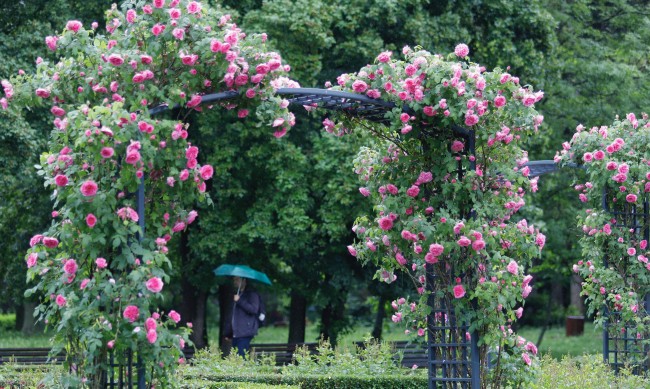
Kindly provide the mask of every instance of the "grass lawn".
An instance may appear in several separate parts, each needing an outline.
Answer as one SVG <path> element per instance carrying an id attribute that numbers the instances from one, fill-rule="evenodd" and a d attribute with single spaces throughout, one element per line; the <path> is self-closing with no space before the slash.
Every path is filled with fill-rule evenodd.
<path id="1" fill-rule="evenodd" d="M 583 336 L 566 337 L 564 327 L 551 327 L 546 331 L 539 350 L 541 354 L 548 354 L 559 361 L 564 355 L 579 356 L 586 354 L 602 354 L 602 333 L 600 329 L 595 329 L 593 323 L 585 323 L 585 330 Z M 46 334 L 37 334 L 26 336 L 19 332 L 7 330 L 5 325 L 0 331 L 0 348 L 15 348 L 50 347 L 50 336 Z M 285 343 L 288 338 L 288 327 L 278 327 L 269 326 L 261 328 L 258 335 L 253 339 L 253 343 Z M 361 327 L 356 327 L 351 331 L 341 336 L 339 340 L 339 347 L 353 346 L 353 342 L 362 341 L 369 337 L 371 328 Z M 389 322 L 383 332 L 384 340 L 409 340 L 401 328 Z M 541 328 L 533 327 L 525 327 L 520 329 L 519 334 L 528 340 L 536 343 L 541 332 Z M 305 342 L 318 342 L 318 329 L 316 325 L 308 325 L 306 331 Z M 218 338 L 218 327 L 210 327 L 208 333 L 211 343 L 216 343 Z M 9 319 L 6 315 L 2 315 L 5 322 Z"/>

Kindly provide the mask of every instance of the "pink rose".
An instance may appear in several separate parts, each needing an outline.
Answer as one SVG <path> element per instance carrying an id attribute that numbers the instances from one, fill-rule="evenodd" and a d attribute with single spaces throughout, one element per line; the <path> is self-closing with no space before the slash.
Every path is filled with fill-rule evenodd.
<path id="1" fill-rule="evenodd" d="M 355 257 L 357 256 L 357 252 L 355 248 L 351 245 L 348 245 L 347 247 L 349 254 Z"/>
<path id="2" fill-rule="evenodd" d="M 30 253 L 26 261 L 27 267 L 30 268 L 34 267 L 37 263 L 38 255 L 37 253 Z"/>
<path id="3" fill-rule="evenodd" d="M 523 313 L 523 307 L 521 307 L 516 310 L 515 309 L 515 314 L 518 320 L 519 319 L 522 317 Z"/>
<path id="4" fill-rule="evenodd" d="M 357 80 L 353 82 L 352 87 L 354 91 L 358 93 L 362 93 L 366 91 L 368 87 L 366 83 L 365 82 L 360 80 Z"/>
<path id="5" fill-rule="evenodd" d="M 113 349 L 115 344 L 115 340 L 111 340 L 107 342 L 107 346 L 109 349 Z"/>
<path id="6" fill-rule="evenodd" d="M 407 195 L 411 197 L 417 197 L 419 193 L 420 190 L 418 186 L 414 185 L 412 186 L 406 191 Z"/>
<path id="7" fill-rule="evenodd" d="M 131 150 L 133 151 L 128 152 L 125 160 L 126 163 L 134 165 L 141 159 L 141 156 L 139 152 L 135 150 Z"/>
<path id="8" fill-rule="evenodd" d="M 383 217 L 378 220 L 379 227 L 383 230 L 390 230 L 393 226 L 393 222 L 392 218 L 388 217 Z"/>
<path id="9" fill-rule="evenodd" d="M 506 98 L 504 96 L 500 95 L 499 94 L 496 98 L 495 96 L 494 102 L 495 106 L 499 108 L 505 106 L 506 102 Z"/>
<path id="10" fill-rule="evenodd" d="M 188 179 L 189 177 L 189 171 L 187 169 L 183 169 L 180 173 L 179 175 L 179 179 L 182 181 L 184 181 Z"/>
<path id="11" fill-rule="evenodd" d="M 165 30 L 166 26 L 158 23 L 159 24 L 155 24 L 151 29 L 152 34 L 155 36 L 159 36 Z"/>
<path id="12" fill-rule="evenodd" d="M 100 257 L 98 258 L 97 258 L 95 262 L 97 267 L 100 269 L 103 269 L 107 267 L 107 262 L 105 258 Z"/>
<path id="13" fill-rule="evenodd" d="M 60 307 L 62 307 L 66 305 L 67 301 L 65 297 L 60 294 L 56 296 L 56 304 Z"/>
<path id="14" fill-rule="evenodd" d="M 93 196 L 97 193 L 98 189 L 98 185 L 93 181 L 92 180 L 88 180 L 84 182 L 83 182 L 80 188 L 80 190 L 83 196 L 89 197 Z"/>
<path id="15" fill-rule="evenodd" d="M 82 25 L 83 24 L 79 21 L 75 20 L 70 20 L 72 21 L 68 21 L 66 25 L 66 29 L 76 33 L 81 29 Z"/>
<path id="16" fill-rule="evenodd" d="M 145 328 L 148 330 L 156 330 L 157 328 L 157 324 L 156 320 L 152 317 L 145 319 Z"/>
<path id="17" fill-rule="evenodd" d="M 37 88 L 35 92 L 38 97 L 44 98 L 48 98 L 50 95 L 50 91 L 46 89 L 41 88 Z"/>
<path id="18" fill-rule="evenodd" d="M 634 194 L 628 194 L 626 197 L 626 201 L 630 203 L 635 203 L 637 200 L 637 196 Z"/>
<path id="19" fill-rule="evenodd" d="M 457 299 L 464 297 L 466 293 L 464 287 L 460 284 L 456 285 L 453 288 L 454 297 Z"/>
<path id="20" fill-rule="evenodd" d="M 44 245 L 49 248 L 53 248 L 57 247 L 59 243 L 57 239 L 56 238 L 48 237 L 44 237 L 43 240 L 42 239 Z"/>
<path id="21" fill-rule="evenodd" d="M 440 245 L 441 244 L 433 243 L 435 244 L 431 244 L 429 248 L 429 252 L 435 256 L 438 257 L 443 254 L 444 250 L 444 246 Z"/>
<path id="22" fill-rule="evenodd" d="M 165 0 L 154 0 L 153 3 L 154 7 L 158 8 L 162 8 L 164 6 Z"/>
<path id="23" fill-rule="evenodd" d="M 123 312 L 123 317 L 128 320 L 132 323 L 139 317 L 139 310 L 137 306 L 131 305 L 125 308 Z"/>
<path id="24" fill-rule="evenodd" d="M 360 189 L 359 187 L 359 191 L 364 197 L 368 197 L 370 195 L 370 191 L 366 188 L 365 187 L 361 187 Z"/>
<path id="25" fill-rule="evenodd" d="M 45 38 L 45 42 L 46 44 L 50 50 L 55 51 L 57 47 L 57 42 L 59 38 L 56 36 L 48 36 Z"/>
<path id="26" fill-rule="evenodd" d="M 451 151 L 454 152 L 459 152 L 463 151 L 464 147 L 464 143 L 460 141 L 454 140 L 451 146 Z"/>
<path id="27" fill-rule="evenodd" d="M 137 15 L 135 10 L 133 9 L 129 9 L 126 14 L 126 18 L 127 22 L 131 24 L 134 23 Z"/>
<path id="28" fill-rule="evenodd" d="M 455 47 L 454 54 L 460 58 L 464 58 L 468 56 L 469 52 L 469 49 L 467 45 L 462 43 L 460 44 L 459 44 Z"/>
<path id="29" fill-rule="evenodd" d="M 78 268 L 78 266 L 75 260 L 73 259 L 69 259 L 65 262 L 64 267 L 64 272 L 69 275 L 73 275 L 77 272 Z"/>
<path id="30" fill-rule="evenodd" d="M 158 277 L 151 277 L 145 284 L 147 289 L 152 292 L 155 293 L 159 293 L 163 288 L 164 284 L 162 280 Z"/>
<path id="31" fill-rule="evenodd" d="M 472 249 L 476 251 L 479 251 L 485 248 L 485 241 L 481 239 L 477 239 L 479 240 L 475 240 L 472 244 Z"/>
<path id="32" fill-rule="evenodd" d="M 152 344 L 156 342 L 157 338 L 157 333 L 155 329 L 152 329 L 147 331 L 147 335 L 146 336 L 148 341 Z"/>
<path id="33" fill-rule="evenodd" d="M 213 176 L 214 170 L 212 166 L 210 165 L 203 165 L 199 170 L 201 178 L 204 180 L 208 180 L 209 179 Z"/>
<path id="34" fill-rule="evenodd" d="M 457 242 L 458 245 L 462 247 L 467 247 L 471 245 L 471 240 L 465 236 L 461 236 L 461 237 Z"/>
<path id="35" fill-rule="evenodd" d="M 55 177 L 55 184 L 60 187 L 66 186 L 68 182 L 68 180 L 67 176 L 60 174 Z"/>
<path id="36" fill-rule="evenodd" d="M 381 53 L 380 53 L 377 59 L 378 62 L 385 63 L 389 62 L 391 57 L 392 53 L 391 51 L 386 51 Z"/>
<path id="37" fill-rule="evenodd" d="M 57 106 L 53 106 L 50 110 L 52 114 L 58 117 L 61 117 L 65 115 L 66 113 L 67 112 L 63 109 Z"/>
<path id="38" fill-rule="evenodd" d="M 104 158 L 111 158 L 114 154 L 114 149 L 110 147 L 103 147 L 100 152 L 101 156 Z"/>
<path id="39" fill-rule="evenodd" d="M 180 322 L 181 318 L 180 314 L 173 310 L 171 310 L 168 315 L 170 319 L 171 319 L 176 323 Z"/>
<path id="40" fill-rule="evenodd" d="M 179 232 L 183 230 L 186 226 L 184 222 L 179 221 L 173 226 L 172 231 L 175 232 Z"/>
<path id="41" fill-rule="evenodd" d="M 530 356 L 529 357 L 528 353 L 524 352 L 523 354 L 522 352 L 522 358 L 526 364 L 530 366 L 532 362 Z"/>
<path id="42" fill-rule="evenodd" d="M 186 7 L 188 13 L 193 14 L 199 13 L 201 10 L 201 6 L 198 2 L 194 1 L 192 1 L 187 5 L 187 9 Z"/>
<path id="43" fill-rule="evenodd" d="M 191 99 L 186 104 L 186 105 L 188 108 L 192 108 L 197 106 L 201 104 L 202 100 L 201 96 L 194 94 L 196 95 L 192 95 Z"/>
<path id="44" fill-rule="evenodd" d="M 91 213 L 86 216 L 86 223 L 88 226 L 88 227 L 92 228 L 96 225 L 97 219 L 94 214 Z"/>
<path id="45" fill-rule="evenodd" d="M 112 53 L 114 54 L 110 54 L 107 59 L 109 63 L 110 63 L 115 66 L 119 66 L 123 64 L 124 63 L 124 59 L 118 54 Z"/>
<path id="46" fill-rule="evenodd" d="M 517 275 L 518 273 L 518 265 L 516 261 L 512 260 L 506 267 L 507 271 L 514 275 Z"/>

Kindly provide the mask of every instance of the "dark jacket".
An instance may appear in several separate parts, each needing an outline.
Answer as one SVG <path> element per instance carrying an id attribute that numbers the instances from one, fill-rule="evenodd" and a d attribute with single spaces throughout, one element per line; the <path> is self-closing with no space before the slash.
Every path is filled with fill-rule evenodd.
<path id="1" fill-rule="evenodd" d="M 255 291 L 249 290 L 245 290 L 240 296 L 239 302 L 234 302 L 232 319 L 230 323 L 231 327 L 226 329 L 226 334 L 231 335 L 235 338 L 246 337 L 251 337 L 256 335 L 259 327 L 258 317 L 259 313 L 260 299 L 259 295 Z"/>

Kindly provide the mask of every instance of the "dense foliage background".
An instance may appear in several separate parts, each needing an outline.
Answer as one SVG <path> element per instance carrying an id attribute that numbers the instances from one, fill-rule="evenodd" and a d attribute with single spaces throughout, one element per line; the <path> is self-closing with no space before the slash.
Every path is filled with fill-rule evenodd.
<path id="1" fill-rule="evenodd" d="M 551 0 L 480 1 L 372 0 L 363 2 L 307 0 L 235 1 L 222 1 L 246 31 L 267 31 L 270 43 L 291 64 L 293 77 L 304 86 L 320 87 L 340 74 L 357 70 L 384 50 L 400 50 L 403 45 L 420 46 L 432 52 L 450 53 L 459 41 L 468 44 L 472 59 L 489 67 L 507 67 L 523 81 L 545 91 L 545 98 L 537 108 L 545 117 L 545 127 L 528 146 L 531 159 L 551 159 L 579 122 L 588 127 L 612 122 L 614 116 L 643 111 L 650 96 L 650 79 L 646 78 L 650 57 L 650 1 L 599 0 L 566 2 Z M 267 272 L 276 282 L 271 294 L 279 297 L 279 309 L 290 317 L 290 340 L 299 341 L 304 337 L 305 313 L 312 306 L 325 336 L 333 339 L 357 317 L 371 317 L 366 307 L 382 307 L 398 292 L 380 288 L 344 247 L 353 240 L 350 228 L 356 216 L 365 212 L 352 170 L 352 157 L 363 140 L 354 136 L 335 140 L 321 132 L 322 117 L 299 116 L 297 126 L 282 141 L 270 141 L 270 134 L 263 136 L 225 112 L 195 117 L 193 124 L 202 134 L 191 141 L 201 145 L 203 162 L 216 166 L 210 194 L 216 205 L 200 213 L 199 222 L 174 243 L 170 256 L 180 265 L 172 306 L 184 308 L 183 317 L 195 323 L 195 340 L 199 346 L 207 343 L 206 327 L 218 324 L 207 320 L 209 297 L 220 296 L 223 302 L 230 286 L 219 283 L 210 270 L 224 262 L 244 262 Z M 0 310 L 18 312 L 18 327 L 30 331 L 31 302 L 23 298 L 25 265 L 23 259 L 30 235 L 48 226 L 51 206 L 33 167 L 44 148 L 50 126 L 36 109 L 23 120 L 0 122 L 0 248 Z M 559 174 L 541 179 L 539 191 L 523 211 L 547 236 L 547 244 L 535 272 L 535 290 L 523 319 L 538 322 L 554 310 L 563 317 L 566 304 L 580 304 L 577 296 L 570 297 L 570 266 L 579 255 L 573 209 L 581 207 L 569 191 L 568 177 Z M 0 80 L 22 69 L 33 70 L 36 55 L 49 55 L 43 39 L 64 27 L 66 20 L 98 21 L 103 29 L 103 10 L 110 8 L 110 1 L 29 0 L 0 3 Z"/>

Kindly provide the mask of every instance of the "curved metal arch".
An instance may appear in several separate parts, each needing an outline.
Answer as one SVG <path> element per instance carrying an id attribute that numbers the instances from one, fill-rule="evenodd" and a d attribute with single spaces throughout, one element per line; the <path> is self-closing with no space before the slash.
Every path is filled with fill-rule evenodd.
<path id="1" fill-rule="evenodd" d="M 290 103 L 295 105 L 310 106 L 332 110 L 343 111 L 357 117 L 375 122 L 386 124 L 390 122 L 384 115 L 396 107 L 394 103 L 385 101 L 380 99 L 373 99 L 367 96 L 355 93 L 332 90 L 315 88 L 281 88 L 276 91 L 277 95 L 285 96 Z M 225 101 L 234 99 L 241 95 L 236 91 L 226 91 L 202 96 L 201 104 L 207 104 L 219 101 Z M 166 103 L 149 109 L 150 115 L 155 115 L 170 109 Z M 172 109 L 180 108 L 180 104 L 176 104 Z M 412 110 L 405 106 L 404 111 L 409 112 Z"/>

